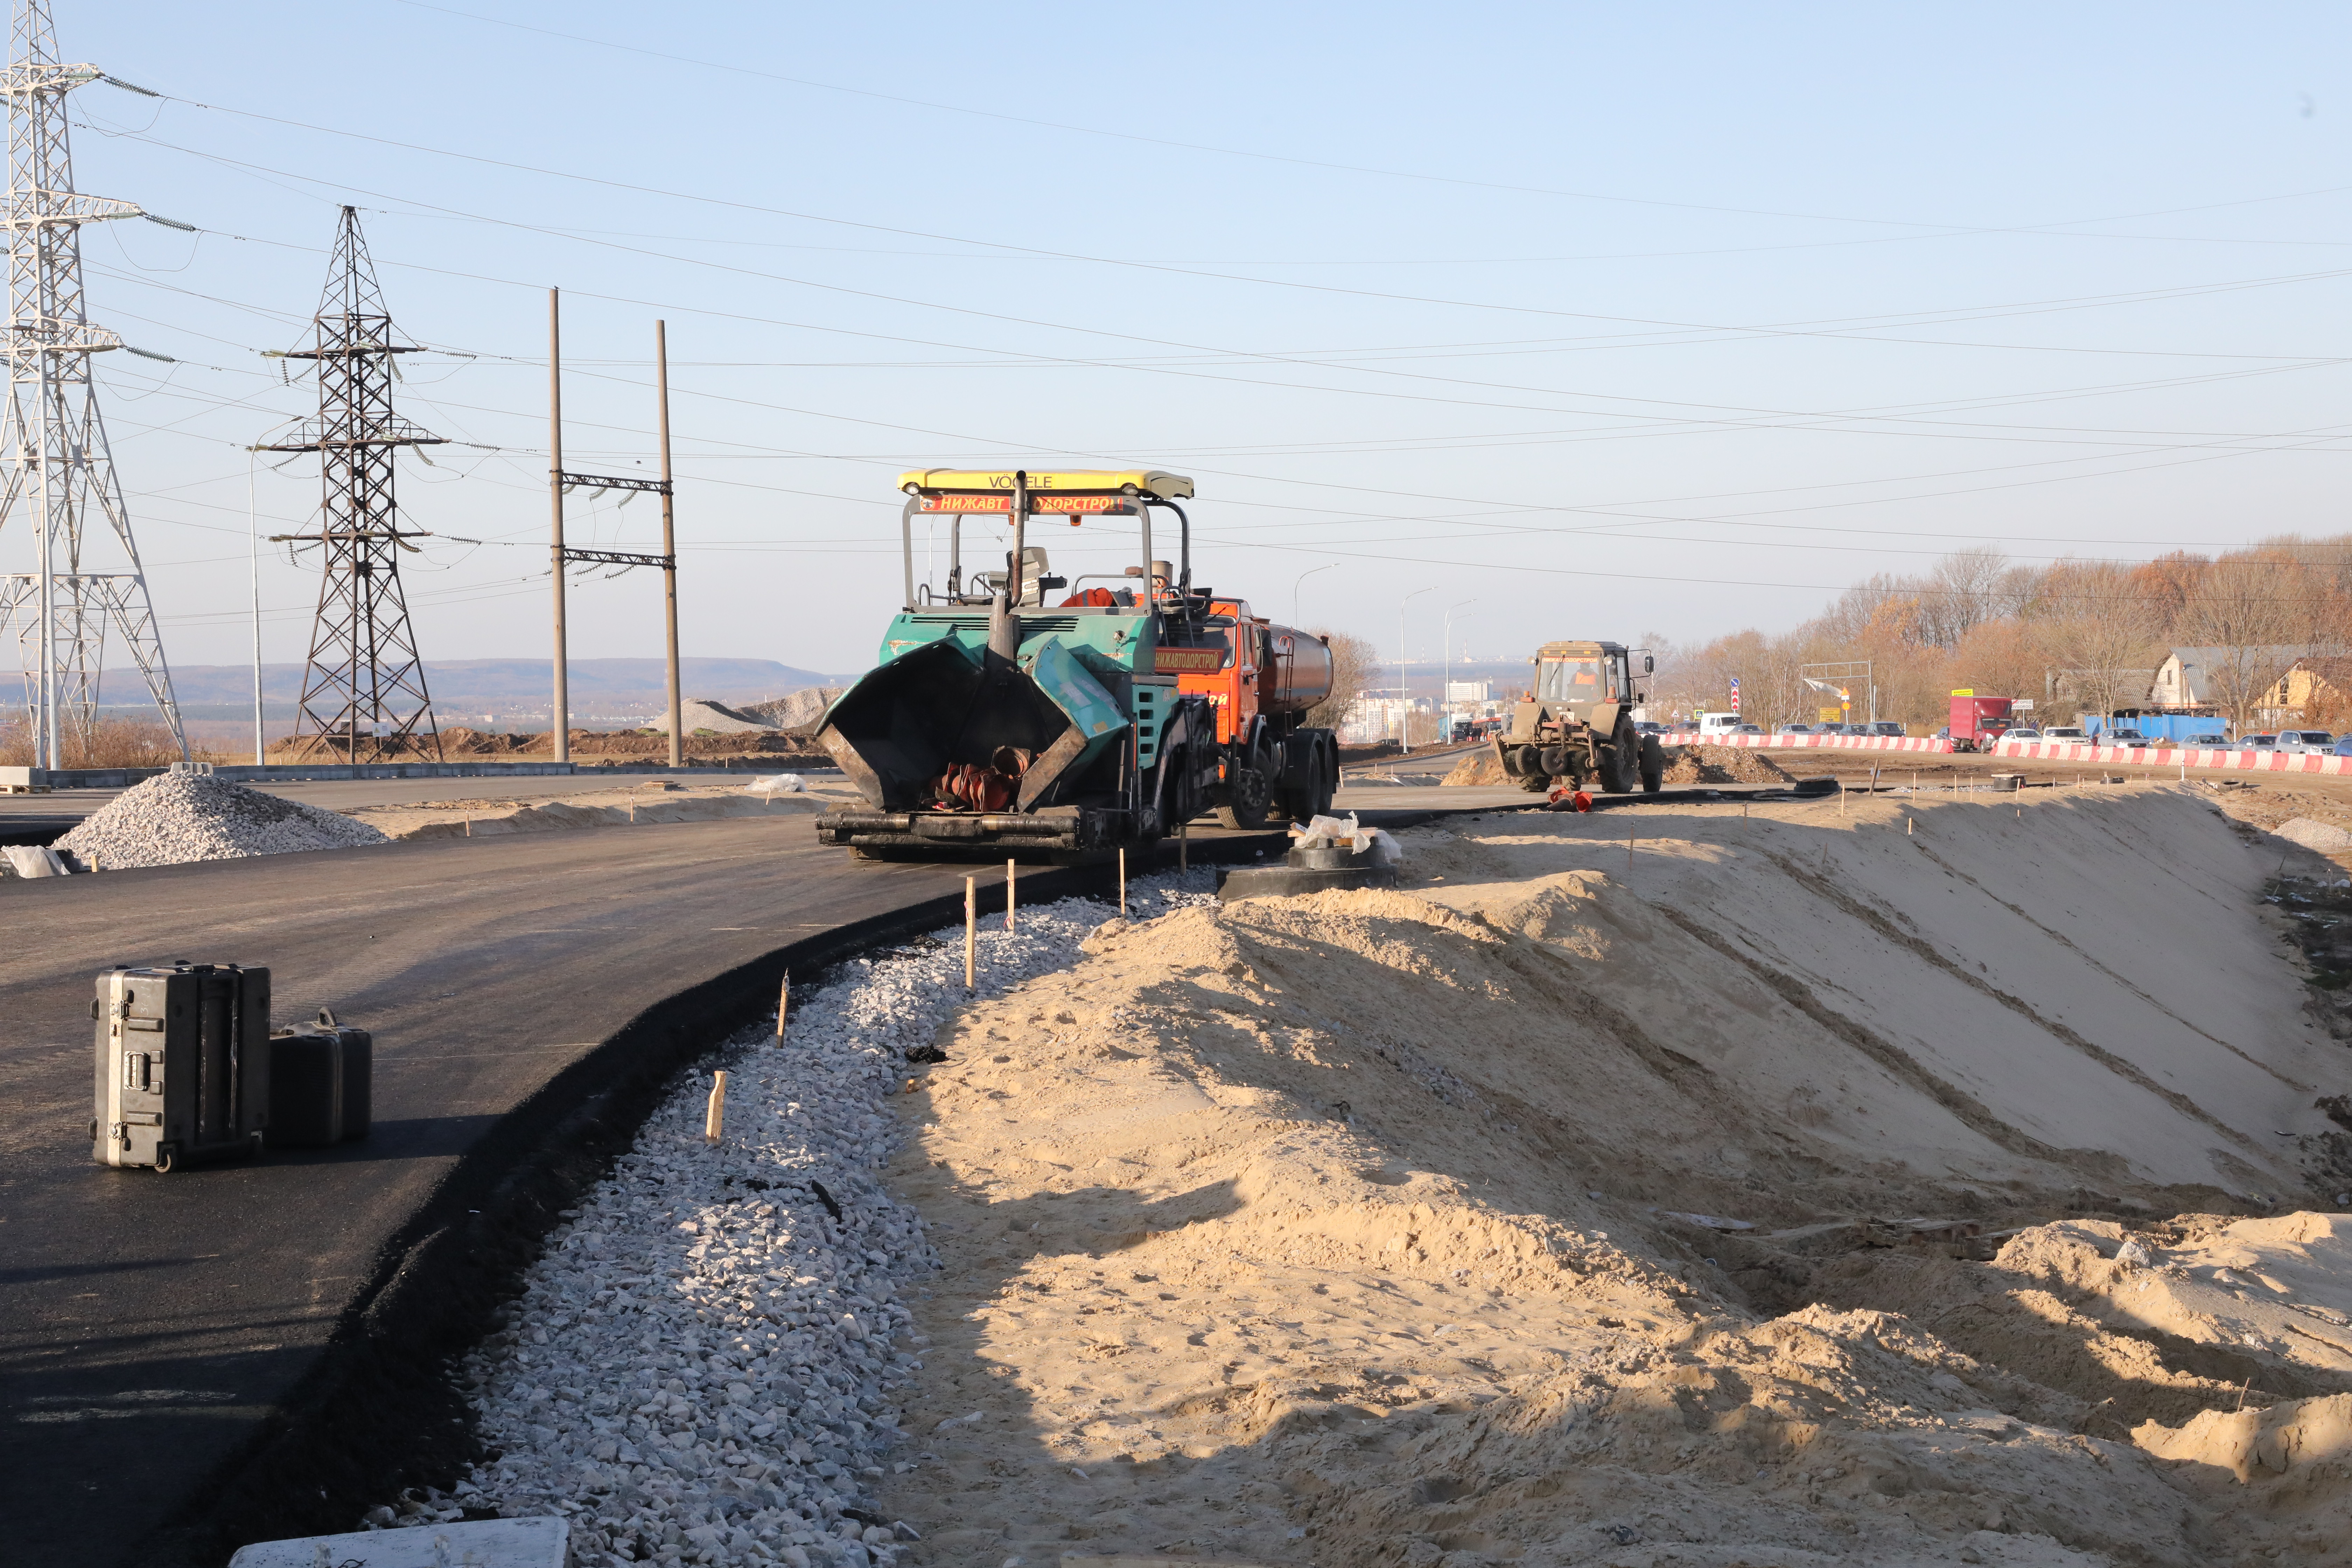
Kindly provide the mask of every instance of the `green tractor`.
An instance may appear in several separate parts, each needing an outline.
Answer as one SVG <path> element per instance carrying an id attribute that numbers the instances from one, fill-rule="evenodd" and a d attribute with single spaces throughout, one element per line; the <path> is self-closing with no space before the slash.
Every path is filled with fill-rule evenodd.
<path id="1" fill-rule="evenodd" d="M 1608 641 L 1561 641 L 1544 644 L 1535 657 L 1535 684 L 1494 742 L 1503 771 L 1529 793 L 1549 793 L 1557 788 L 1621 794 L 1660 789 L 1665 761 L 1656 736 L 1638 731 L 1631 710 L 1647 699 L 1637 688 L 1632 661 L 1639 656 L 1644 677 L 1654 670 L 1654 657 Z"/>

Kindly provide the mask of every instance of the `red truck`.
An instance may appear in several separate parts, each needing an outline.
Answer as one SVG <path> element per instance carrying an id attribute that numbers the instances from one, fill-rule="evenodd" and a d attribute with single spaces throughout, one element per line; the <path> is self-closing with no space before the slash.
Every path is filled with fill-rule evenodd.
<path id="1" fill-rule="evenodd" d="M 2011 726 L 2012 699 L 1977 696 L 1972 690 L 1957 690 L 1951 694 L 1948 735 L 1955 751 L 1981 751 L 1990 748 Z"/>

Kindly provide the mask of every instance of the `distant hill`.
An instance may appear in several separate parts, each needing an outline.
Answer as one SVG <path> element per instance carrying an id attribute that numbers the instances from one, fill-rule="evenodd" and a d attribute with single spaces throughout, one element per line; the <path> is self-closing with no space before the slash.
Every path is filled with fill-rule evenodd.
<path id="1" fill-rule="evenodd" d="M 531 707 L 544 710 L 551 700 L 552 661 L 545 659 L 426 660 L 426 682 L 436 708 Z M 837 678 L 763 659 L 685 658 L 680 661 L 683 695 L 723 700 L 761 700 L 811 687 L 839 683 Z M 573 708 L 659 704 L 666 688 L 666 662 L 658 658 L 587 658 L 569 661 L 570 697 Z M 184 705 L 251 702 L 251 666 L 175 666 L 172 672 L 175 694 Z M 265 702 L 292 701 L 299 699 L 303 666 L 278 662 L 262 666 Z M 108 683 L 109 696 L 116 702 L 129 701 L 140 690 L 135 669 Z"/>

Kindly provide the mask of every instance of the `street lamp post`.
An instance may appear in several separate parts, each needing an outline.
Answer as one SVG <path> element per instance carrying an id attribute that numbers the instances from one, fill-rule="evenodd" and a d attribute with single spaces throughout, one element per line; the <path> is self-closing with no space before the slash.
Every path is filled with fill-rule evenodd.
<path id="1" fill-rule="evenodd" d="M 1292 626 L 1297 626 L 1299 621 L 1299 589 L 1307 578 L 1321 572 L 1336 568 L 1341 563 L 1334 562 L 1302 574 L 1294 584 L 1294 602 Z"/>
<path id="2" fill-rule="evenodd" d="M 1451 617 L 1453 611 L 1476 602 L 1476 595 L 1446 607 L 1444 615 L 1444 677 L 1441 693 L 1441 741 L 1450 743 L 1453 739 L 1451 719 Z"/>
<path id="3" fill-rule="evenodd" d="M 1406 668 L 1405 618 L 1405 606 L 1412 597 L 1435 590 L 1433 585 L 1407 594 L 1400 601 L 1400 726 L 1402 752 L 1410 754 L 1410 733 L 1409 679 Z"/>

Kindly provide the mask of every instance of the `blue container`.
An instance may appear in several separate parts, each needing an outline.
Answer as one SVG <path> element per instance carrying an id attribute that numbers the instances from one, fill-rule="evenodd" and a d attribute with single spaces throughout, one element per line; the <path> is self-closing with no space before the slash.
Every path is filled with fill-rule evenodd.
<path id="1" fill-rule="evenodd" d="M 2149 741 L 2177 746 L 2204 745 L 2218 746 L 2229 744 L 2227 721 L 2216 717 L 2171 714 L 2114 715 L 2083 714 L 2075 721 L 2084 728 L 2095 744 L 2109 729 L 2134 729 Z"/>

